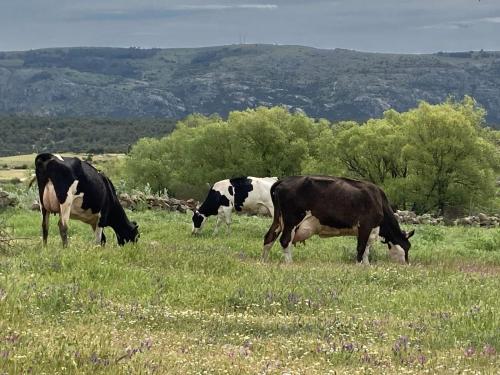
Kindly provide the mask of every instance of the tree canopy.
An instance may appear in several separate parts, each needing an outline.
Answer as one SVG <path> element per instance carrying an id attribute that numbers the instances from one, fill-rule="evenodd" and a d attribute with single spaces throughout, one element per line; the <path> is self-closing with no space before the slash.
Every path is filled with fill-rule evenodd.
<path id="1" fill-rule="evenodd" d="M 485 112 L 468 96 L 461 101 L 448 100 L 441 104 L 433 105 L 423 102 L 416 108 L 406 112 L 386 111 L 382 119 L 372 119 L 362 124 L 351 122 L 330 123 L 326 120 L 315 120 L 302 113 L 291 113 L 285 107 L 261 108 L 231 112 L 226 120 L 216 116 L 191 115 L 179 122 L 172 134 L 160 139 L 144 138 L 133 146 L 125 164 L 125 173 L 130 184 L 138 186 L 149 184 L 153 190 L 167 189 L 178 196 L 202 198 L 208 185 L 222 179 L 245 175 L 281 177 L 298 174 L 317 174 L 344 175 L 371 181 L 383 187 L 392 201 L 402 208 L 412 208 L 420 212 L 453 208 L 461 210 L 489 206 L 495 194 L 495 180 L 500 171 L 499 133 L 484 127 Z"/>

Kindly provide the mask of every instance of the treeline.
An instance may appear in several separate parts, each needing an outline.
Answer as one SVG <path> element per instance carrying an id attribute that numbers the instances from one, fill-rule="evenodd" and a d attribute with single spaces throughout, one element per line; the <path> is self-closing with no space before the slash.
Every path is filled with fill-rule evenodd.
<path id="1" fill-rule="evenodd" d="M 25 116 L 0 116 L 0 156 L 42 152 L 45 151 L 89 153 L 124 153 L 139 139 L 145 137 L 156 137 L 165 135 L 171 132 L 175 126 L 175 120 L 163 119 L 130 119 L 124 120 L 77 118 L 52 118 Z"/>
<path id="2" fill-rule="evenodd" d="M 389 109 L 381 119 L 373 119 L 361 124 L 354 122 L 331 123 L 326 120 L 315 120 L 301 113 L 291 113 L 282 107 L 264 108 L 231 112 L 226 121 L 217 116 L 192 115 L 179 122 L 173 133 L 161 139 L 145 138 L 134 145 L 123 167 L 128 183 L 139 187 L 149 184 L 153 190 L 167 189 L 178 196 L 203 198 L 208 184 L 221 179 L 242 175 L 265 176 L 284 176 L 302 174 L 322 174 L 350 176 L 371 181 L 385 188 L 392 202 L 401 208 L 409 208 L 418 212 L 454 210 L 458 213 L 476 207 L 493 209 L 496 177 L 500 172 L 500 133 L 484 127 L 485 112 L 469 96 L 460 102 L 449 100 L 442 104 L 434 105 L 423 102 L 417 108 L 401 113 Z"/>

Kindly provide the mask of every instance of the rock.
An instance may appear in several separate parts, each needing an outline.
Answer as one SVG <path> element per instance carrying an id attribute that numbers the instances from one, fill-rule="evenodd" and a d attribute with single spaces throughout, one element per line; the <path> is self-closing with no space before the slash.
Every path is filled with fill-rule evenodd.
<path id="1" fill-rule="evenodd" d="M 17 198 L 17 197 L 11 195 L 7 192 L 0 190 L 0 208 L 13 207 L 17 206 L 19 202 Z"/>
<path id="2" fill-rule="evenodd" d="M 483 213 L 479 213 L 478 216 L 478 218 L 480 222 L 484 222 L 489 221 L 489 217 L 485 214 Z"/>

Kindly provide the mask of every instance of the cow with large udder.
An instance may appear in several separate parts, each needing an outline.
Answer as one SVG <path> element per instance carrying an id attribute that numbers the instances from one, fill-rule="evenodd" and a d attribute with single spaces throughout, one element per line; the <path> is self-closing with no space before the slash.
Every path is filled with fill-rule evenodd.
<path id="1" fill-rule="evenodd" d="M 135 222 L 130 222 L 117 197 L 115 189 L 110 179 L 87 162 L 73 157 L 63 157 L 56 154 L 44 153 L 38 155 L 35 159 L 35 166 L 36 178 L 39 190 L 40 204 L 42 216 L 42 224 L 43 244 L 47 244 L 48 231 L 50 214 L 59 214 L 59 230 L 64 248 L 68 243 L 68 223 L 70 218 L 79 220 L 92 226 L 98 244 L 104 245 L 106 241 L 103 228 L 109 226 L 115 231 L 117 239 L 119 245 L 123 245 L 127 242 L 136 242 L 139 236 L 138 227 Z"/>
<path id="2" fill-rule="evenodd" d="M 368 259 L 370 247 L 379 237 L 388 245 L 390 257 L 397 262 L 404 263 L 409 263 L 408 253 L 410 248 L 409 238 L 414 234 L 413 230 L 408 233 L 402 231 L 383 190 L 372 183 L 345 178 L 324 176 L 295 176 L 285 178 L 275 183 L 271 189 L 271 195 L 274 207 L 274 220 L 264 239 L 262 259 L 267 261 L 271 247 L 281 233 L 280 242 L 285 254 L 285 262 L 292 262 L 291 248 L 295 243 L 303 241 L 316 234 L 321 237 L 342 236 L 357 236 L 357 261 L 368 264 Z"/>
<path id="3" fill-rule="evenodd" d="M 233 209 L 239 212 L 258 213 L 265 213 L 272 216 L 274 212 L 270 191 L 271 186 L 277 181 L 277 178 L 271 177 L 258 178 L 250 177 L 241 177 L 223 180 L 216 182 L 210 189 L 204 201 L 199 208 L 194 210 L 192 218 L 193 226 L 192 233 L 195 234 L 199 233 L 209 216 L 217 215 L 217 220 L 215 225 L 214 234 L 217 233 L 220 221 L 224 220 L 230 233 L 231 215 Z"/>

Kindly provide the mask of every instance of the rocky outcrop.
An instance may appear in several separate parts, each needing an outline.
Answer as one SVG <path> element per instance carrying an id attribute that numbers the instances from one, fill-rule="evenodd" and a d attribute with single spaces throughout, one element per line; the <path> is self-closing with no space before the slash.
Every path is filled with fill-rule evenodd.
<path id="1" fill-rule="evenodd" d="M 10 207 L 14 207 L 19 203 L 18 199 L 14 196 L 4 191 L 0 190 L 0 209 L 3 208 Z"/>

